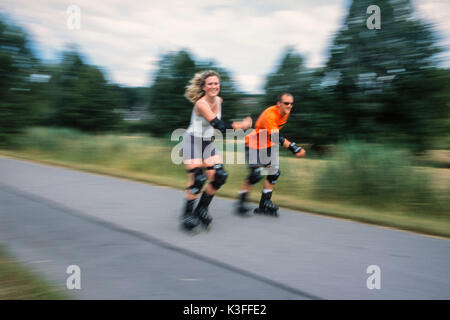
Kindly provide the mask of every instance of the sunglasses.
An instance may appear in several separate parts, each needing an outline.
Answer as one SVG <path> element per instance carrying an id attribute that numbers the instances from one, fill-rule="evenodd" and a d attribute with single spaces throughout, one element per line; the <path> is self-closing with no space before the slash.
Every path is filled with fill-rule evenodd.
<path id="1" fill-rule="evenodd" d="M 283 104 L 287 106 L 289 105 L 293 105 L 293 102 L 280 102 Z"/>

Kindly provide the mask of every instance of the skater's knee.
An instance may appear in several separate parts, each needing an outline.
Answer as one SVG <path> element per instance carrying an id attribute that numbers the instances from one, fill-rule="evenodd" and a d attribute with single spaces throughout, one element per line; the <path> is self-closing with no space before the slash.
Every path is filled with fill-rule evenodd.
<path id="1" fill-rule="evenodd" d="M 212 167 L 210 167 L 207 169 L 215 170 L 214 176 L 214 180 L 211 182 L 211 186 L 216 190 L 217 190 L 223 185 L 224 185 L 227 179 L 228 175 L 227 170 L 226 172 L 222 164 L 217 164 Z"/>
<path id="2" fill-rule="evenodd" d="M 260 181 L 263 177 L 263 176 L 261 173 L 262 168 L 260 167 L 253 167 L 252 169 L 251 167 L 251 172 L 247 179 L 250 184 L 251 185 L 255 184 Z"/>
<path id="3" fill-rule="evenodd" d="M 281 173 L 279 169 L 277 169 L 275 173 L 271 175 L 268 175 L 266 179 L 269 183 L 273 185 L 276 184 L 277 181 Z"/>
<path id="4" fill-rule="evenodd" d="M 194 174 L 194 181 L 192 185 L 188 187 L 189 192 L 192 194 L 199 194 L 201 190 L 207 179 L 206 175 L 203 173 L 203 169 L 199 167 L 189 170 L 189 172 Z"/>

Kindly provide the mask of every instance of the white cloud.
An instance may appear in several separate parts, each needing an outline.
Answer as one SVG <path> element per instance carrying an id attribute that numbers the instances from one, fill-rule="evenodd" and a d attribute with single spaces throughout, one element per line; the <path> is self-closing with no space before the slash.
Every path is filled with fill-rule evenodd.
<path id="1" fill-rule="evenodd" d="M 429 22 L 433 24 L 438 36 L 441 38 L 440 45 L 444 48 L 444 52 L 440 56 L 445 67 L 450 68 L 450 2 L 447 0 L 414 0 L 414 5 L 417 11 L 418 17 L 424 19 Z"/>
<path id="2" fill-rule="evenodd" d="M 255 92 L 260 90 L 266 74 L 273 71 L 285 46 L 292 45 L 306 58 L 307 67 L 317 67 L 325 63 L 327 49 L 334 34 L 339 28 L 346 12 L 346 1 L 340 0 L 279 1 L 273 0 L 262 0 L 255 2 L 240 0 L 173 0 L 157 1 L 133 0 L 129 1 L 117 0 L 100 1 L 80 0 L 64 3 L 58 0 L 31 1 L 27 0 L 3 0 L 0 8 L 25 27 L 37 44 L 38 48 L 45 58 L 54 58 L 71 43 L 76 43 L 91 62 L 104 68 L 114 81 L 128 85 L 149 85 L 149 73 L 154 71 L 158 57 L 166 51 L 188 48 L 196 58 L 213 60 L 231 72 L 242 89 Z M 438 23 L 448 42 L 450 38 L 448 8 L 448 0 L 416 0 L 416 6 L 423 15 Z M 68 15 L 66 10 L 70 3 L 81 8 L 81 30 L 69 30 L 66 25 Z"/>
<path id="3" fill-rule="evenodd" d="M 264 80 L 261 76 L 255 75 L 249 74 L 251 75 L 245 74 L 240 74 L 235 77 L 236 79 L 237 84 L 240 90 L 242 90 L 245 92 L 255 92 L 255 93 L 264 91 L 263 90 Z"/>

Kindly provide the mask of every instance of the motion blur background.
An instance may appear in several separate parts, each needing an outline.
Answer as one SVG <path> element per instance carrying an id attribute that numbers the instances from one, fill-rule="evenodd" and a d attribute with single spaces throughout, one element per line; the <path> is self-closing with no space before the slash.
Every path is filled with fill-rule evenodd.
<path id="1" fill-rule="evenodd" d="M 345 216 L 356 206 L 366 213 L 363 219 L 389 224 L 397 213 L 437 220 L 435 234 L 448 235 L 448 230 L 436 231 L 443 222 L 449 223 L 450 159 L 449 113 L 450 83 L 450 53 L 449 2 L 444 0 L 262 1 L 253 4 L 243 1 L 92 1 L 6 1 L 0 3 L 0 142 L 1 154 L 55 163 L 93 171 L 136 178 L 180 188 L 184 187 L 186 175 L 182 167 L 170 162 L 171 134 L 175 129 L 188 127 L 192 105 L 183 96 L 185 87 L 196 71 L 215 68 L 222 76 L 221 95 L 224 99 L 223 119 L 235 120 L 251 114 L 254 122 L 263 109 L 274 104 L 278 92 L 287 91 L 294 94 L 295 105 L 288 123 L 283 130 L 286 137 L 306 147 L 309 158 L 297 161 L 284 154 L 282 161 L 283 175 L 275 196 L 294 208 Z M 244 166 L 230 165 L 230 181 L 221 193 L 233 197 L 246 173 Z M 371 15 L 366 10 L 371 5 L 378 5 L 381 11 L 381 29 L 369 29 L 365 23 Z M 67 10 L 72 4 L 79 9 L 79 29 L 73 19 L 74 11 Z M 380 220 L 376 212 L 393 213 Z M 424 224 L 418 223 L 413 229 L 421 230 Z"/>

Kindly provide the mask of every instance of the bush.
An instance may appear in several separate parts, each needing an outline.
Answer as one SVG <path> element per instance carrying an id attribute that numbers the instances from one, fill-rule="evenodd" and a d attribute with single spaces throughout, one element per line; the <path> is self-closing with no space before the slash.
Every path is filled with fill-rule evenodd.
<path id="1" fill-rule="evenodd" d="M 425 171 L 420 171 L 413 167 L 408 153 L 386 146 L 361 143 L 357 142 L 349 142 L 338 146 L 336 154 L 327 164 L 326 168 L 320 173 L 316 182 L 315 194 L 317 198 L 343 201 L 377 207 L 390 207 L 411 208 L 435 212 L 443 209 L 436 193 L 430 185 L 431 179 Z"/>

